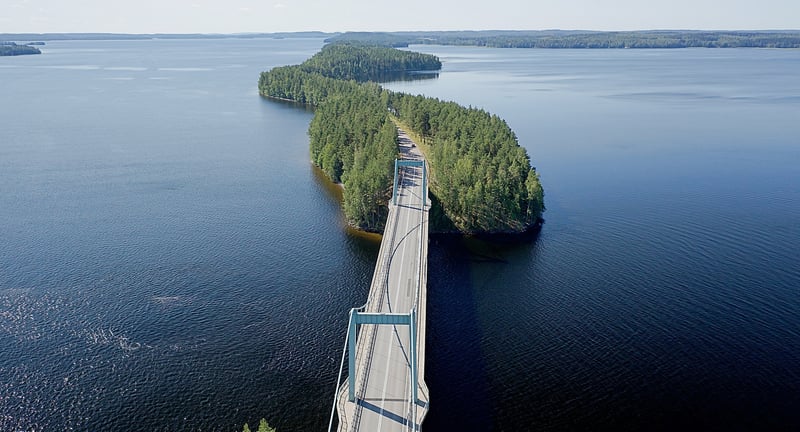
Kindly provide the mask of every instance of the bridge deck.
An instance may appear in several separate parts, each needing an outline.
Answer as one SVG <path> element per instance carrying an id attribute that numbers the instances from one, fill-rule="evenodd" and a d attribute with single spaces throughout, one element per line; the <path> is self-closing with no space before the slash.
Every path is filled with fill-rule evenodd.
<path id="1" fill-rule="evenodd" d="M 348 383 L 344 384 L 338 396 L 339 431 L 390 431 L 417 430 L 427 410 L 428 392 L 424 382 L 425 326 L 428 232 L 428 215 L 427 196 L 423 190 L 422 167 L 400 167 L 396 205 L 391 205 L 365 313 L 410 313 L 415 304 L 417 313 L 418 403 L 412 404 L 411 354 L 409 326 L 362 324 L 359 333 L 356 348 L 356 369 L 355 402 L 350 402 L 348 396 Z M 422 160 L 420 154 L 405 134 L 400 132 L 400 146 L 405 159 Z"/>

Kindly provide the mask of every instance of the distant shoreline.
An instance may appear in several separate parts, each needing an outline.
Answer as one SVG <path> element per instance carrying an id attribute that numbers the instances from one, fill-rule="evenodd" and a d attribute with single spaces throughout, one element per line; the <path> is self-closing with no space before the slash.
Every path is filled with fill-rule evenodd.
<path id="1" fill-rule="evenodd" d="M 689 48 L 761 48 L 800 49 L 800 30 L 730 31 L 665 30 L 649 31 L 580 31 L 546 30 L 544 31 L 454 31 L 432 32 L 400 32 L 390 33 L 360 32 L 346 33 L 327 39 L 326 42 L 364 43 L 402 47 L 413 45 L 431 45 L 474 46 L 496 48 L 582 49 L 666 49 Z"/>
<path id="2" fill-rule="evenodd" d="M 199 33 L 155 33 L 149 34 L 107 33 L 0 33 L 0 40 L 34 40 L 38 41 L 81 40 L 146 40 L 167 39 L 171 40 L 188 39 L 273 39 L 296 38 L 311 38 L 315 39 L 335 37 L 341 33 L 311 32 L 281 32 L 279 33 L 243 33 L 223 34 L 211 33 L 207 34 Z"/>
<path id="3" fill-rule="evenodd" d="M 349 41 L 401 47 L 420 44 L 432 45 L 481 46 L 496 48 L 596 49 L 720 48 L 763 48 L 800 49 L 800 29 L 782 30 L 662 30 L 618 31 L 566 30 L 500 30 L 454 31 L 360 32 L 324 32 L 318 31 L 259 33 L 144 33 L 140 34 L 116 33 L 0 33 L 0 40 L 35 40 L 39 41 L 74 40 L 142 40 L 221 39 L 277 39 L 294 38 L 323 39 L 327 42 Z"/>

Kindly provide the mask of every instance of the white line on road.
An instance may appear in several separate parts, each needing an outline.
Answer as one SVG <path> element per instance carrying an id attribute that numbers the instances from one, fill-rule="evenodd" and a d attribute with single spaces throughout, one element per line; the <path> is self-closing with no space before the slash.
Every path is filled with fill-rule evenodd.
<path id="1" fill-rule="evenodd" d="M 381 398 L 381 408 L 378 421 L 377 431 L 381 431 L 382 422 L 384 417 L 384 413 L 386 401 L 386 393 L 392 354 L 392 344 L 395 338 L 389 338 L 389 352 L 387 358 L 382 395 Z M 397 287 L 401 287 L 401 279 L 403 275 L 404 261 L 406 254 L 406 250 L 408 243 L 407 239 L 403 239 L 403 244 L 399 269 L 400 271 L 397 280 Z M 405 220 L 404 237 L 409 231 L 409 226 L 410 218 L 406 217 Z M 396 305 L 398 304 L 402 290 L 397 289 L 396 296 L 394 303 Z M 395 231 L 395 237 L 397 234 Z"/>

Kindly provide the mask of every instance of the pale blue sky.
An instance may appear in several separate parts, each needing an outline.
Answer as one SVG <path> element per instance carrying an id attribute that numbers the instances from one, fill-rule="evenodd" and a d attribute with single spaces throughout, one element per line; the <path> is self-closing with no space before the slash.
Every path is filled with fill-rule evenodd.
<path id="1" fill-rule="evenodd" d="M 676 29 L 800 29 L 800 0 L 676 0 L 660 1 L 638 0 L 481 0 L 338 0 L 334 1 L 314 0 L 2 0 L 0 19 L 0 32 L 109 32 L 132 33 L 205 33 L 267 32 L 319 30 L 324 31 L 470 30 L 493 29 L 573 29 L 606 30 Z"/>

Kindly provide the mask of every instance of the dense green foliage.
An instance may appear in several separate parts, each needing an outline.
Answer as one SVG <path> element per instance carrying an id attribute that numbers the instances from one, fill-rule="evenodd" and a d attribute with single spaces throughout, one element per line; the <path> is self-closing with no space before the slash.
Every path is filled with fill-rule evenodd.
<path id="1" fill-rule="evenodd" d="M 385 33 L 347 33 L 333 37 L 329 41 L 348 41 L 380 44 L 398 47 L 413 44 L 464 45 L 506 48 L 686 48 L 690 47 L 723 48 L 748 47 L 761 48 L 800 48 L 800 31 L 647 31 L 609 32 L 562 31 L 455 31 L 453 32 L 407 32 Z"/>
<path id="2" fill-rule="evenodd" d="M 259 90 L 262 95 L 317 106 L 326 100 L 329 95 L 342 95 L 357 92 L 362 86 L 354 81 L 337 80 L 313 73 L 305 72 L 298 66 L 284 66 L 274 68 L 268 72 L 261 73 L 259 80 Z"/>
<path id="3" fill-rule="evenodd" d="M 418 71 L 435 71 L 441 69 L 441 63 L 437 57 L 415 52 L 389 49 L 385 47 L 356 44 L 343 44 L 327 44 L 321 51 L 300 65 L 304 72 L 317 73 L 327 77 L 343 80 L 355 80 L 361 82 L 370 81 L 381 82 L 399 72 Z"/>
<path id="4" fill-rule="evenodd" d="M 258 426 L 257 432 L 276 432 L 276 428 L 270 427 L 266 419 L 262 418 L 259 423 L 259 428 Z M 249 426 L 246 422 L 243 426 L 243 432 L 251 432 Z"/>
<path id="5" fill-rule="evenodd" d="M 508 232 L 522 231 L 536 222 L 544 209 L 543 192 L 537 173 L 530 165 L 530 160 L 525 150 L 518 145 L 516 136 L 504 120 L 483 110 L 464 107 L 452 102 L 445 102 L 437 99 L 394 93 L 390 102 L 401 121 L 426 138 L 428 150 L 426 155 L 433 170 L 432 191 L 442 203 L 446 214 L 454 226 L 463 232 L 497 231 Z"/>
<path id="6" fill-rule="evenodd" d="M 525 150 L 519 146 L 515 135 L 503 120 L 486 112 L 435 99 L 390 92 L 371 82 L 359 83 L 355 80 L 333 79 L 345 77 L 372 80 L 383 75 L 387 68 L 416 66 L 433 67 L 439 60 L 385 47 L 341 46 L 328 47 L 301 65 L 275 68 L 260 75 L 259 88 L 261 95 L 315 105 L 316 113 L 309 127 L 312 161 L 333 180 L 344 183 L 344 211 L 350 223 L 362 229 L 382 230 L 390 197 L 394 158 L 398 157 L 396 128 L 389 113 L 393 113 L 416 134 L 425 137 L 428 161 L 432 171 L 433 231 L 456 230 L 467 233 L 524 231 L 536 223 L 544 209 L 542 188 Z"/>
<path id="7" fill-rule="evenodd" d="M 0 45 L 0 56 L 11 56 L 22 55 L 37 54 L 41 54 L 41 52 L 38 48 L 27 45 L 18 45 L 12 42 L 2 42 Z"/>
<path id="8" fill-rule="evenodd" d="M 388 210 L 386 204 L 390 196 L 394 161 L 397 156 L 397 140 L 396 129 L 388 117 L 382 89 L 372 83 L 363 85 L 355 91 L 331 97 L 318 107 L 309 128 L 311 147 L 310 152 L 313 163 L 322 169 L 333 181 L 341 181 L 344 186 L 343 197 L 345 214 L 351 224 L 363 229 L 382 231 Z"/>
<path id="9" fill-rule="evenodd" d="M 385 223 L 387 211 L 386 205 L 391 193 L 393 161 L 397 156 L 396 129 L 388 117 L 387 104 L 388 92 L 371 82 L 359 84 L 355 81 L 329 78 L 317 72 L 318 65 L 327 64 L 331 51 L 324 50 L 301 65 L 281 67 L 262 73 L 259 82 L 259 91 L 263 95 L 317 106 L 315 115 L 309 127 L 312 162 L 326 173 L 331 179 L 344 185 L 343 197 L 345 214 L 350 224 L 364 230 L 381 231 Z M 386 64 L 385 48 L 369 47 L 368 51 L 374 53 L 372 57 L 359 54 L 359 63 L 364 69 L 357 74 L 364 76 L 367 71 L 382 72 L 375 64 Z M 341 59 L 345 65 L 351 64 L 353 56 L 346 56 Z M 330 70 L 345 71 L 344 65 Z"/>
<path id="10" fill-rule="evenodd" d="M 402 51 L 385 47 L 353 44 L 335 44 L 325 46 L 322 50 L 298 66 L 287 66 L 274 68 L 268 73 L 262 73 L 259 80 L 259 88 L 264 95 L 317 106 L 330 94 L 343 94 L 356 92 L 359 86 L 356 82 L 381 82 L 385 78 L 403 77 L 397 74 L 403 72 L 439 70 L 442 64 L 436 56 L 407 51 Z"/>

